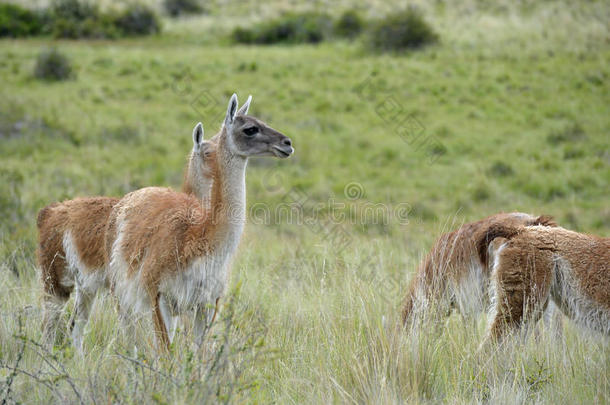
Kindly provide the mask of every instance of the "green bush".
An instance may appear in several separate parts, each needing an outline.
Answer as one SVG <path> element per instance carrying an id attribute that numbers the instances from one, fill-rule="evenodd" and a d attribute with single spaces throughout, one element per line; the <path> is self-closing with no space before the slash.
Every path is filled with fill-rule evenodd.
<path id="1" fill-rule="evenodd" d="M 109 18 L 99 19 L 88 18 L 82 21 L 59 18 L 53 20 L 50 31 L 55 38 L 62 38 L 77 39 L 81 38 L 96 39 L 112 39 L 120 36 L 119 32 Z"/>
<path id="2" fill-rule="evenodd" d="M 39 79 L 53 81 L 67 80 L 73 75 L 70 61 L 65 55 L 61 53 L 55 48 L 52 48 L 44 50 L 38 55 L 34 72 L 34 76 Z"/>
<path id="3" fill-rule="evenodd" d="M 352 39 L 359 35 L 363 30 L 366 24 L 364 20 L 357 11 L 353 10 L 349 10 L 344 12 L 335 23 L 334 28 L 334 32 L 336 36 Z"/>
<path id="4" fill-rule="evenodd" d="M 113 38 L 118 36 L 118 32 L 114 27 L 112 20 L 109 16 L 102 14 L 96 4 L 85 0 L 54 0 L 51 5 L 48 12 L 49 20 L 48 30 L 55 38 L 68 38 L 72 39 L 85 38 Z"/>
<path id="5" fill-rule="evenodd" d="M 429 24 L 425 20 L 419 10 L 413 7 L 409 7 L 403 11 L 389 15 L 383 19 L 375 23 L 372 28 L 370 34 L 370 44 L 373 49 L 384 51 L 399 51 L 419 48 L 438 41 L 438 36 Z"/>
<path id="6" fill-rule="evenodd" d="M 49 10 L 49 26 L 48 30 L 55 38 L 69 38 L 73 39 L 84 38 L 115 38 L 123 36 L 146 35 L 160 32 L 160 22 L 153 10 L 140 3 L 129 3 L 124 10 L 117 12 L 101 12 L 95 3 L 84 0 L 55 0 Z"/>
<path id="7" fill-rule="evenodd" d="M 583 128 L 579 123 L 573 122 L 561 129 L 551 132 L 547 137 L 547 142 L 553 145 L 557 145 L 563 143 L 570 143 L 579 142 L 585 140 L 587 136 Z"/>
<path id="8" fill-rule="evenodd" d="M 489 170 L 489 174 L 495 177 L 502 177 L 511 176 L 515 173 L 511 165 L 507 163 L 501 161 L 497 161 L 492 164 L 492 165 Z"/>
<path id="9" fill-rule="evenodd" d="M 137 3 L 132 3 L 123 11 L 114 18 L 114 24 L 123 36 L 151 35 L 159 32 L 161 27 L 160 22 L 154 11 L 143 4 Z"/>
<path id="10" fill-rule="evenodd" d="M 255 43 L 255 35 L 253 30 L 245 28 L 240 27 L 236 27 L 233 31 L 231 35 L 234 42 L 246 44 L 251 44 Z"/>
<path id="11" fill-rule="evenodd" d="M 185 14 L 197 14 L 205 12 L 205 9 L 202 4 L 200 0 L 164 0 L 163 5 L 165 10 L 170 16 L 175 17 Z"/>
<path id="12" fill-rule="evenodd" d="M 37 35 L 41 33 L 43 24 L 42 18 L 40 14 L 13 4 L 0 4 L 0 37 L 20 37 Z"/>
<path id="13" fill-rule="evenodd" d="M 50 12 L 53 18 L 82 21 L 88 19 L 98 19 L 100 12 L 96 4 L 85 0 L 53 0 L 50 7 Z"/>
<path id="14" fill-rule="evenodd" d="M 307 13 L 295 14 L 291 13 L 270 22 L 263 22 L 249 29 L 245 28 L 237 28 L 233 31 L 232 36 L 234 41 L 239 43 L 254 44 L 264 44 L 287 43 L 293 44 L 302 43 L 318 43 L 329 37 L 332 30 L 332 20 L 328 15 L 316 13 Z"/>

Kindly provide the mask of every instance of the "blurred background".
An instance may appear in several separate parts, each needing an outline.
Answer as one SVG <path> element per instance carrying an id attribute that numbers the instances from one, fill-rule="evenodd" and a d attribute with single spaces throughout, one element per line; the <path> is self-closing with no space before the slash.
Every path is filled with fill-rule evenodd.
<path id="1" fill-rule="evenodd" d="M 125 1 L 0 1 L 0 260 L 6 283 L 15 287 L 35 285 L 36 212 L 50 202 L 90 195 L 120 195 L 150 185 L 180 187 L 193 126 L 202 120 L 207 139 L 219 130 L 230 95 L 235 92 L 242 103 L 252 93 L 251 113 L 292 138 L 297 153 L 288 160 L 252 159 L 247 173 L 248 222 L 233 277 L 249 280 L 245 294 L 251 304 L 291 325 L 295 311 L 317 308 L 323 290 L 339 303 L 351 267 L 372 269 L 387 278 L 378 284 L 365 279 L 366 293 L 356 289 L 349 294 L 366 296 L 380 314 L 398 307 L 405 283 L 423 254 L 440 233 L 502 210 L 554 215 L 563 227 L 608 236 L 610 228 L 610 3 L 606 1 L 515 1 L 491 0 L 390 2 L 386 1 L 193 0 Z M 285 395 L 293 400 L 308 389 L 301 386 L 290 392 L 290 382 L 270 373 L 276 381 L 286 381 L 286 387 L 263 392 L 262 399 Z M 296 207 L 297 214 L 312 221 L 296 220 L 277 207 Z M 295 372 L 291 378 L 306 378 Z"/>
<path id="2" fill-rule="evenodd" d="M 300 188 L 317 205 L 331 199 L 348 203 L 353 212 L 363 203 L 409 204 L 411 219 L 431 225 L 450 217 L 476 218 L 500 211 L 520 210 L 552 214 L 574 229 L 603 233 L 610 225 L 608 201 L 609 160 L 608 77 L 609 8 L 606 2 L 519 1 L 413 2 L 408 6 L 392 2 L 320 1 L 236 1 L 172 0 L 139 2 L 59 0 L 4 2 L 0 5 L 1 52 L 0 149 L 2 156 L 2 233 L 30 240 L 35 212 L 47 203 L 80 195 L 121 195 L 136 188 L 151 185 L 180 186 L 185 155 L 190 150 L 190 132 L 196 121 L 203 121 L 208 137 L 218 130 L 229 94 L 237 92 L 243 102 L 250 93 L 254 98 L 252 112 L 293 138 L 298 153 L 289 161 L 254 160 L 248 176 L 249 202 L 278 203 L 285 195 L 262 184 L 265 172 L 281 175 L 282 189 Z M 356 230 L 371 234 L 405 230 L 402 224 L 365 223 L 357 223 Z M 355 181 L 362 189 L 357 198 L 347 199 L 344 188 Z"/>

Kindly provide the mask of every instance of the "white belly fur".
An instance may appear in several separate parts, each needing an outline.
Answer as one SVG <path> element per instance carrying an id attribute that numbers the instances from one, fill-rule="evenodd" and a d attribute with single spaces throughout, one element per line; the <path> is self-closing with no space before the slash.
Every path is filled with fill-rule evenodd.
<path id="1" fill-rule="evenodd" d="M 224 295 L 228 282 L 229 276 L 228 265 L 229 259 L 228 255 L 213 254 L 208 256 L 194 260 L 185 270 L 170 278 L 163 281 L 160 286 L 160 291 L 167 299 L 170 304 L 170 309 L 174 315 L 189 311 L 199 306 L 213 305 L 217 299 Z"/>
<path id="2" fill-rule="evenodd" d="M 70 231 L 65 231 L 63 239 L 63 246 L 65 255 L 65 259 L 68 265 L 67 270 L 60 281 L 61 285 L 66 286 L 70 286 L 76 283 L 78 287 L 89 294 L 95 294 L 99 288 L 106 286 L 105 272 L 98 269 L 90 269 L 85 266 L 79 254 Z"/>
<path id="3" fill-rule="evenodd" d="M 593 300 L 582 293 L 578 281 L 574 275 L 569 262 L 560 256 L 554 257 L 555 265 L 555 275 L 553 284 L 551 288 L 551 295 L 556 304 L 571 318 L 577 323 L 606 334 L 610 334 L 610 313 L 603 306 L 596 303 Z"/>

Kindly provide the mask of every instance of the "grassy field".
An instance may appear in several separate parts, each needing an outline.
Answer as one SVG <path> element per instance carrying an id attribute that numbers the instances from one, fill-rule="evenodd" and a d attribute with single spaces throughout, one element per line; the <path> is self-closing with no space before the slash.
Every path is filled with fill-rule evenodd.
<path id="1" fill-rule="evenodd" d="M 368 403 L 610 403 L 610 349 L 606 338 L 575 328 L 566 320 L 564 338 L 557 339 L 544 332 L 485 356 L 475 353 L 486 327 L 483 315 L 476 329 L 464 326 L 456 314 L 442 324 L 407 333 L 394 331 L 406 285 L 422 256 L 440 233 L 501 210 L 552 214 L 564 227 L 605 236 L 610 235 L 610 5 L 603 1 L 543 3 L 467 2 L 461 6 L 421 4 L 442 41 L 424 50 L 398 55 L 370 53 L 361 41 L 291 46 L 235 46 L 227 40 L 231 27 L 261 20 L 289 6 L 279 0 L 260 7 L 256 2 L 214 2 L 211 15 L 164 21 L 164 34 L 151 38 L 114 41 L 53 41 L 74 63 L 76 76 L 60 84 L 37 81 L 32 75 L 36 56 L 51 40 L 0 40 L 0 282 L 0 374 L 3 396 L 9 402 L 191 403 L 196 402 L 313 403 L 343 402 Z M 35 259 L 37 211 L 50 202 L 86 195 L 120 195 L 151 184 L 179 187 L 194 124 L 203 121 L 207 138 L 219 128 L 228 98 L 235 91 L 242 100 L 253 94 L 252 113 L 292 138 L 297 153 L 289 160 L 251 160 L 247 178 L 250 219 L 232 268 L 232 291 L 203 351 L 192 351 L 187 321 L 173 345 L 171 356 L 157 359 L 145 324 L 137 338 L 150 348 L 133 357 L 126 348 L 132 344 L 120 335 L 112 297 L 98 297 L 81 359 L 67 343 L 50 353 L 40 346 L 39 292 Z M 373 18 L 393 8 L 371 1 L 364 11 Z M 301 201 L 303 218 L 287 217 L 283 206 Z M 323 7 L 334 13 L 350 6 L 348 1 L 329 6 L 316 1 L 299 7 Z"/>

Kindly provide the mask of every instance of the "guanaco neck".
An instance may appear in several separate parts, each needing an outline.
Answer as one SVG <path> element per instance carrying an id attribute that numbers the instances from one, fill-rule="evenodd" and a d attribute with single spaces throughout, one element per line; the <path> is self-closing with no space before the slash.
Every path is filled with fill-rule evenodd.
<path id="1" fill-rule="evenodd" d="M 246 217 L 246 197 L 245 174 L 247 163 L 247 158 L 233 153 L 229 150 L 228 144 L 229 140 L 225 128 L 223 128 L 218 140 L 215 167 L 213 171 L 214 177 L 211 194 L 211 229 L 214 229 L 214 238 L 220 240 L 233 239 L 237 242 L 242 233 Z M 226 244 L 236 247 L 237 243 Z"/>
<path id="2" fill-rule="evenodd" d="M 207 200 L 210 196 L 210 187 L 213 181 L 213 168 L 206 167 L 199 156 L 197 151 L 193 150 L 189 156 L 184 175 L 184 179 L 182 189 L 184 193 L 195 195 L 200 200 Z"/>

